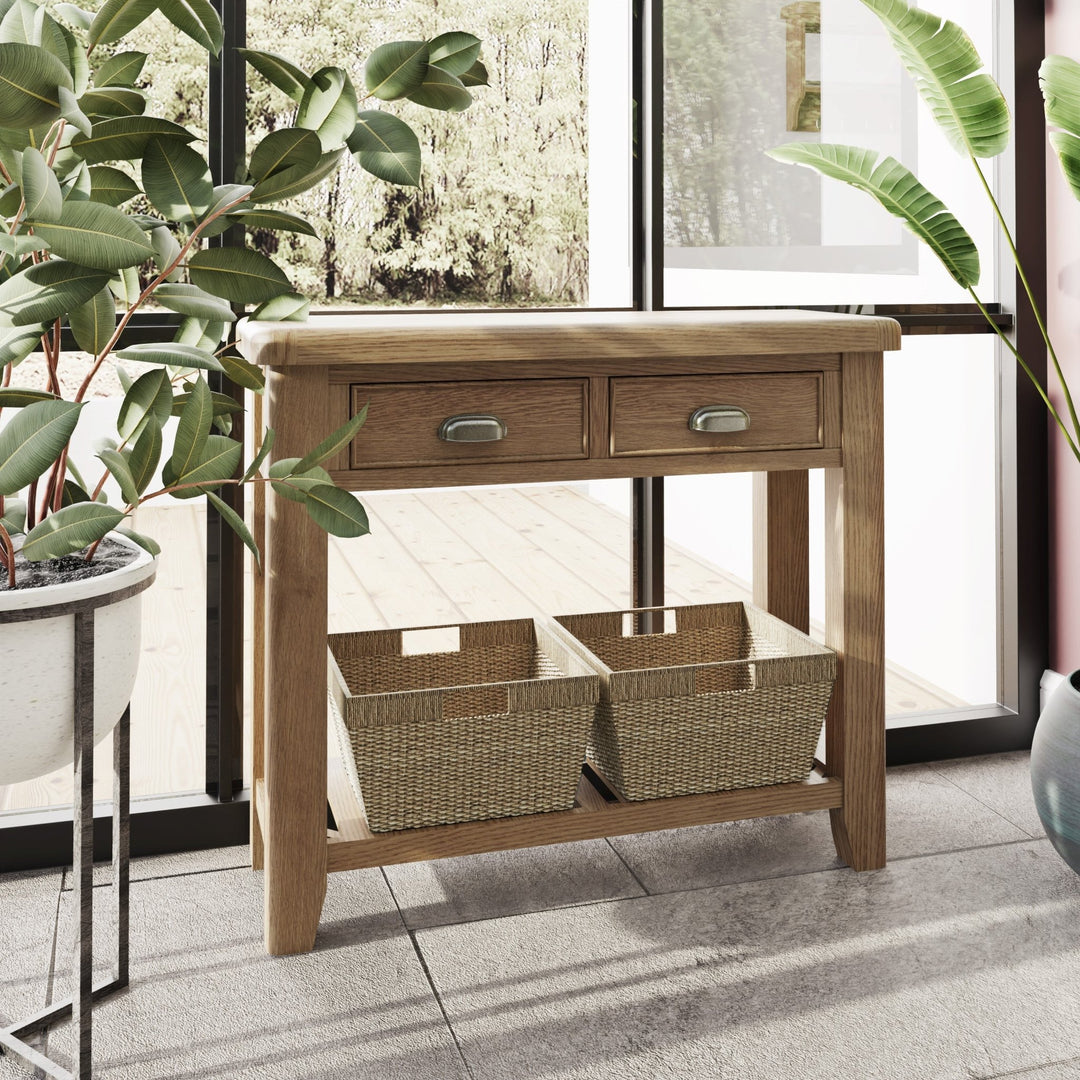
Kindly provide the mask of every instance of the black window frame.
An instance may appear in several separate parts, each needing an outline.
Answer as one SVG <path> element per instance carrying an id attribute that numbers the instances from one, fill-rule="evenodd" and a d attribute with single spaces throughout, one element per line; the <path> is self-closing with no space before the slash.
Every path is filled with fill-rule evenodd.
<path id="1" fill-rule="evenodd" d="M 949 711 L 947 720 L 887 731 L 887 761 L 891 765 L 1029 748 L 1038 713 L 1039 685 L 1049 657 L 1047 424 L 1043 404 L 1020 369 L 1006 367 L 1002 376 L 1004 398 L 1015 403 L 1015 415 L 1001 437 L 1002 475 L 1008 478 L 1003 533 L 1002 600 L 1009 615 L 1005 656 L 1016 660 L 1004 674 L 1005 700 L 1002 706 Z M 133 800 L 131 823 L 132 855 L 143 855 L 248 843 L 250 792 L 243 788 L 243 547 L 213 508 L 207 508 L 206 784 L 203 793 L 153 796 Z M 662 174 L 662 0 L 634 0 L 631 94 L 640 105 L 632 177 L 633 308 L 663 309 Z M 1015 133 L 1016 241 L 1038 303 L 1046 308 L 1046 221 L 1044 127 L 1037 77 L 1045 46 L 1045 0 L 1015 0 L 1012 27 Z M 212 0 L 224 23 L 226 47 L 209 65 L 211 167 L 216 183 L 230 181 L 245 153 L 245 65 L 234 49 L 246 42 L 246 0 Z M 0 813 L 0 872 L 69 863 L 71 847 L 70 807 Z M 633 553 L 635 601 L 663 603 L 663 478 L 634 480 Z M 851 305 L 823 308 L 887 315 L 898 319 L 905 335 L 991 333 L 975 308 L 967 304 Z M 992 310 L 1041 380 L 1046 378 L 1045 352 L 1039 328 L 1025 304 L 1013 313 L 997 305 Z M 156 340 L 173 329 L 179 318 L 140 312 L 128 326 L 124 342 Z M 111 819 L 95 815 L 95 857 L 109 857 Z M 220 243 L 244 243 L 241 229 L 219 237 Z"/>

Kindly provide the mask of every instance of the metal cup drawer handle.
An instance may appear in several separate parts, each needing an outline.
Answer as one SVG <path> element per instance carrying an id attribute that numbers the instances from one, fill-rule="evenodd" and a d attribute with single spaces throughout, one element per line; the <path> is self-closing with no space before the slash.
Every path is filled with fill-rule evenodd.
<path id="1" fill-rule="evenodd" d="M 689 430 L 704 432 L 735 432 L 750 429 L 750 415 L 740 407 L 728 405 L 712 405 L 698 408 L 690 416 L 688 423 Z"/>
<path id="2" fill-rule="evenodd" d="M 506 424 L 497 416 L 485 414 L 463 414 L 446 418 L 441 423 L 437 433 L 440 440 L 456 443 L 488 442 L 502 440 L 507 434 Z"/>

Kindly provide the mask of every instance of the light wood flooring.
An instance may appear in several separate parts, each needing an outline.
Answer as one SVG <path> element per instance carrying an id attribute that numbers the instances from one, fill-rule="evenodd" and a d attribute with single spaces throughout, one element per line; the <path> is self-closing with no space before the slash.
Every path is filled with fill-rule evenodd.
<path id="1" fill-rule="evenodd" d="M 331 631 L 418 626 L 546 612 L 556 614 L 629 607 L 629 527 L 625 516 L 590 498 L 581 486 L 556 486 L 379 493 L 364 497 L 373 526 L 370 537 L 330 541 L 329 627 Z M 132 707 L 132 791 L 134 796 L 202 790 L 204 771 L 205 530 L 202 508 L 186 504 L 142 509 L 137 527 L 157 539 L 163 548 L 157 581 L 145 595 L 142 659 Z M 665 554 L 669 604 L 749 599 L 748 584 L 672 543 Z M 886 689 L 888 714 L 947 708 L 965 703 L 903 671 L 889 667 Z M 0 812 L 71 803 L 70 769 L 23 784 L 0 788 Z M 107 739 L 95 755 L 97 798 L 111 797 L 111 749 Z"/>

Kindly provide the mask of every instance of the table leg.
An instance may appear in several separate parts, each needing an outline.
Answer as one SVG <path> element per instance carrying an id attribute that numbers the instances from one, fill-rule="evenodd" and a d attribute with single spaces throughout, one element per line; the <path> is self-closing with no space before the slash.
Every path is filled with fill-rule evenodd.
<path id="1" fill-rule="evenodd" d="M 280 497 L 270 490 L 267 495 L 267 549 L 265 553 L 265 696 L 264 761 L 266 820 L 262 821 L 265 876 L 265 946 L 275 956 L 312 950 L 326 890 L 327 841 L 326 836 L 327 764 L 326 716 L 327 537 L 312 521 L 302 504 Z M 268 371 L 268 423 L 277 432 L 271 459 L 300 456 L 327 433 L 327 369 L 319 367 Z"/>
<path id="2" fill-rule="evenodd" d="M 809 473 L 805 470 L 759 472 L 753 475 L 753 595 L 754 603 L 804 633 L 809 632 Z"/>
<path id="3" fill-rule="evenodd" d="M 264 779 L 265 656 L 265 579 L 262 569 L 256 565 L 253 569 L 251 594 L 253 633 L 253 664 L 250 684 L 252 697 L 252 793 L 250 823 L 250 837 L 252 869 L 264 870 L 263 836 L 254 795 L 256 788 Z M 264 557 L 266 553 L 266 535 L 265 520 L 266 492 L 264 484 L 255 484 L 252 493 L 252 533 Z M 263 395 L 255 394 L 253 415 L 255 447 L 261 447 L 263 429 Z"/>
<path id="4" fill-rule="evenodd" d="M 882 354 L 859 353 L 844 355 L 842 380 L 843 468 L 825 470 L 826 640 L 838 653 L 839 669 L 826 723 L 826 772 L 843 779 L 843 807 L 830 811 L 837 853 L 855 870 L 874 869 L 885 865 L 884 581 Z"/>

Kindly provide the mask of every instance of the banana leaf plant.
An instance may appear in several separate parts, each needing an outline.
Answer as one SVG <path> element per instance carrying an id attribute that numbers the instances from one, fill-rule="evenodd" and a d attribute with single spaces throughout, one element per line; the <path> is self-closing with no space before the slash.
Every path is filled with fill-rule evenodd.
<path id="1" fill-rule="evenodd" d="M 0 432 L 0 582 L 16 588 L 16 548 L 28 563 L 84 552 L 89 561 L 106 533 L 118 529 L 156 556 L 158 544 L 124 524 L 138 507 L 163 495 L 182 500 L 204 495 L 258 558 L 256 543 L 239 514 L 216 493 L 229 484 L 271 483 L 280 494 L 303 503 L 317 525 L 337 536 L 358 536 L 368 531 L 365 509 L 353 495 L 336 487 L 322 465 L 353 439 L 365 417 L 359 414 L 300 458 L 281 460 L 262 472 L 274 435 L 267 429 L 255 458 L 245 464 L 243 442 L 233 435 L 233 417 L 244 409 L 236 398 L 210 389 L 206 373 L 216 371 L 236 387 L 261 392 L 264 376 L 224 342 L 242 306 L 253 305 L 252 319 L 306 319 L 308 304 L 273 260 L 250 246 L 213 246 L 206 242 L 233 226 L 315 235 L 310 223 L 279 204 L 325 180 L 351 155 L 368 174 L 397 185 L 419 185 L 421 157 L 417 136 L 405 122 L 382 108 L 361 107 L 407 98 L 431 109 L 461 111 L 471 103 L 470 87 L 487 84 L 478 38 L 463 32 L 381 45 L 367 58 L 361 94 L 343 68 L 328 66 L 309 74 L 273 52 L 240 50 L 249 65 L 295 104 L 290 126 L 272 131 L 253 148 L 240 181 L 215 185 L 194 131 L 146 113 L 147 97 L 139 82 L 148 55 L 122 47 L 122 38 L 156 11 L 215 56 L 224 45 L 221 20 L 208 0 L 107 0 L 95 13 L 61 2 L 53 15 L 31 0 L 0 0 L 0 410 L 12 410 Z M 93 381 L 106 365 L 115 365 L 124 391 L 115 434 L 80 471 L 69 450 Z M 160 340 L 122 344 L 132 316 L 151 300 L 181 318 Z M 65 398 L 61 385 L 67 330 L 90 360 L 76 392 Z M 37 350 L 45 356 L 43 385 L 21 385 L 18 366 Z M 163 428 L 178 416 L 171 452 L 164 456 Z M 106 481 L 111 475 L 122 494 L 116 506 L 107 502 Z M 131 376 L 118 361 L 138 362 L 141 373 Z"/>
<path id="2" fill-rule="evenodd" d="M 805 166 L 864 191 L 900 220 L 936 254 L 952 278 L 968 293 L 1037 390 L 1074 455 L 1080 461 L 1080 425 L 1068 385 L 1006 220 L 979 163 L 1003 153 L 1010 139 L 1010 112 L 1002 91 L 986 70 L 971 39 L 957 24 L 900 0 L 859 0 L 882 22 L 898 55 L 935 120 L 954 149 L 969 161 L 992 207 L 1043 338 L 1063 399 L 1068 418 L 1063 418 L 1037 376 L 987 310 L 976 291 L 981 271 L 978 247 L 953 213 L 899 161 L 876 151 L 840 144 L 791 143 L 766 151 L 775 160 Z M 1049 136 L 1074 195 L 1080 199 L 1080 63 L 1062 56 L 1048 56 L 1038 71 L 1047 121 L 1054 129 Z"/>

